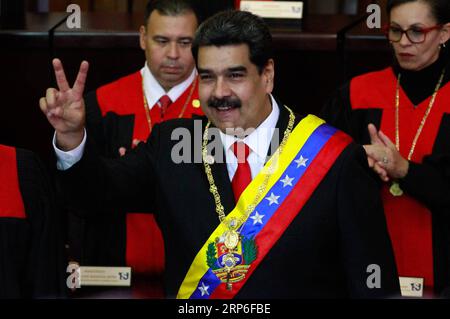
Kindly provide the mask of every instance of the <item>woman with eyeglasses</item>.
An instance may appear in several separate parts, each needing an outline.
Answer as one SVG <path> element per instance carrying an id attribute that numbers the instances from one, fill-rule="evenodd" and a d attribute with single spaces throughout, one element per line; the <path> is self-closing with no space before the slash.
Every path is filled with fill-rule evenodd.
<path id="1" fill-rule="evenodd" d="M 450 297 L 450 82 L 449 54 L 450 22 L 450 0 L 388 0 L 387 9 L 390 24 L 384 29 L 395 54 L 395 62 L 393 66 L 383 70 L 362 75 L 354 78 L 340 89 L 334 98 L 329 101 L 321 114 L 331 124 L 347 132 L 366 149 L 369 165 L 378 176 L 382 185 L 381 193 L 384 204 L 386 219 L 394 250 L 399 275 L 404 286 L 401 292 L 406 294 L 406 289 L 421 293 L 424 286 L 424 295 L 445 295 Z M 409 279 L 404 277 L 413 277 L 417 279 Z"/>

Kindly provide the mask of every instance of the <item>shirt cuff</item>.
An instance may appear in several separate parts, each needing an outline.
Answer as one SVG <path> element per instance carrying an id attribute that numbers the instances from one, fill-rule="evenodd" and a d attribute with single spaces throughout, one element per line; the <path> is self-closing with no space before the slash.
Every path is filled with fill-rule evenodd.
<path id="1" fill-rule="evenodd" d="M 58 170 L 63 171 L 70 169 L 74 165 L 81 160 L 82 156 L 83 156 L 86 142 L 87 136 L 86 130 L 84 130 L 84 137 L 80 145 L 71 151 L 65 152 L 57 148 L 56 143 L 56 131 L 52 141 L 57 160 L 57 164 L 56 165 Z"/>

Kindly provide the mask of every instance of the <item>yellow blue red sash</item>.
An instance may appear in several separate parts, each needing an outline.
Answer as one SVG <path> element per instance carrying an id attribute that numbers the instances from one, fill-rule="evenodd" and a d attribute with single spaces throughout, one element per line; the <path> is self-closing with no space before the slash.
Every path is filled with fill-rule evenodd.
<path id="1" fill-rule="evenodd" d="M 234 254 L 237 262 L 231 275 L 232 289 L 228 290 L 225 283 L 224 253 L 226 249 L 223 244 L 223 235 L 228 229 L 224 222 L 219 225 L 206 242 L 196 256 L 179 290 L 177 298 L 182 299 L 229 299 L 235 296 L 303 207 L 342 151 L 351 141 L 350 137 L 328 125 L 322 120 L 310 114 L 300 122 L 292 132 L 281 154 L 275 154 L 248 186 L 242 194 L 234 210 L 228 215 L 225 222 L 238 219 L 244 214 L 247 207 L 252 204 L 260 186 L 269 174 L 268 182 L 263 194 L 247 220 L 240 227 L 241 242 L 239 248 Z M 273 172 L 269 171 L 273 160 L 278 162 Z"/>

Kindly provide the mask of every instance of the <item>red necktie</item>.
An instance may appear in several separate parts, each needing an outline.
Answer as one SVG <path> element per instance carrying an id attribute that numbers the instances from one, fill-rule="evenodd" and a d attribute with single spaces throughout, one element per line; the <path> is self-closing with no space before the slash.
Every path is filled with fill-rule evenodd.
<path id="1" fill-rule="evenodd" d="M 172 102 L 169 96 L 167 95 L 163 95 L 158 102 L 159 108 L 160 106 L 161 118 L 163 118 L 167 109 Z"/>
<path id="2" fill-rule="evenodd" d="M 245 143 L 241 142 L 237 142 L 232 145 L 232 149 L 237 158 L 238 162 L 238 166 L 235 174 L 232 181 L 232 187 L 235 197 L 237 203 L 240 196 L 245 189 L 252 180 L 250 167 L 247 161 L 247 158 L 251 151 L 249 147 Z"/>

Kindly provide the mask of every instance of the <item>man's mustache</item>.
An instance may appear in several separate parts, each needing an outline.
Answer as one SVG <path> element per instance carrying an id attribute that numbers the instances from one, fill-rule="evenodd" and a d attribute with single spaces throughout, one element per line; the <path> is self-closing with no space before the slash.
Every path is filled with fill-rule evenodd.
<path id="1" fill-rule="evenodd" d="M 233 97 L 227 98 L 222 98 L 220 99 L 212 97 L 207 102 L 209 107 L 216 108 L 229 107 L 236 108 L 240 108 L 242 105 L 241 100 L 237 98 L 231 98 Z"/>

